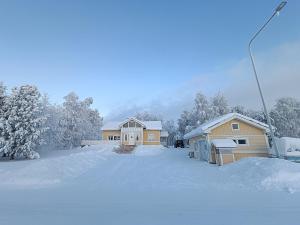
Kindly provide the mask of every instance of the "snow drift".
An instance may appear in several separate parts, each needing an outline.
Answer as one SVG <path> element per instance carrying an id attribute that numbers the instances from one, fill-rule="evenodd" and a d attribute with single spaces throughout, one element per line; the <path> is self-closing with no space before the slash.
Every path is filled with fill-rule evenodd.
<path id="1" fill-rule="evenodd" d="M 221 171 L 225 173 L 230 177 L 230 181 L 241 187 L 253 189 L 254 188 L 260 190 L 282 190 L 287 191 L 291 193 L 300 191 L 300 164 L 295 163 L 285 160 L 281 159 L 261 158 L 246 158 L 232 164 L 226 165 L 221 168 Z"/>
<path id="2" fill-rule="evenodd" d="M 65 151 L 53 151 L 50 153 L 42 153 L 42 159 L 31 161 L 22 161 L 0 162 L 0 188 L 19 189 L 34 189 L 54 187 L 63 187 L 70 184 L 74 187 L 84 185 L 98 189 L 112 190 L 112 188 L 125 190 L 154 191 L 162 190 L 175 191 L 193 190 L 198 191 L 219 190 L 217 191 L 238 189 L 244 190 L 287 191 L 291 193 L 300 191 L 300 164 L 293 163 L 282 159 L 260 158 L 248 158 L 220 167 L 201 161 L 189 159 L 185 150 L 176 150 L 172 148 L 165 148 L 161 146 L 139 146 L 130 154 L 118 154 L 114 152 L 115 145 L 109 144 L 102 144 L 88 147 Z"/>
<path id="3" fill-rule="evenodd" d="M 115 154 L 112 150 L 116 146 L 107 144 L 108 145 L 96 146 L 92 146 L 87 148 L 70 150 L 59 150 L 51 152 L 45 159 L 30 161 L 27 160 L 23 161 L 1 162 L 0 167 L 0 178 L 1 182 L 0 187 L 13 188 L 34 188 L 32 189 L 48 187 L 59 184 L 78 177 L 93 168 L 107 158 L 108 155 Z M 56 153 L 56 157 L 52 155 Z"/>

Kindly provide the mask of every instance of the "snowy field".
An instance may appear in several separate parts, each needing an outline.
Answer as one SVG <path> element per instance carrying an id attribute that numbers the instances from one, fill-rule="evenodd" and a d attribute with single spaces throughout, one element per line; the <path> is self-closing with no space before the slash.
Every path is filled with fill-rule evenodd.
<path id="1" fill-rule="evenodd" d="M 298 224 L 300 220 L 300 165 L 282 160 L 257 158 L 242 160 L 236 163 L 220 167 L 188 158 L 186 150 L 167 149 L 162 147 L 140 147 L 131 154 L 117 154 L 112 151 L 113 145 L 102 145 L 67 151 L 54 151 L 41 153 L 41 160 L 10 162 L 0 162 L 0 225 L 13 225 L 17 224 L 28 225 L 65 225 L 124 224 L 153 225 L 162 224 L 173 225 L 214 224 L 218 225 L 289 224 Z"/>

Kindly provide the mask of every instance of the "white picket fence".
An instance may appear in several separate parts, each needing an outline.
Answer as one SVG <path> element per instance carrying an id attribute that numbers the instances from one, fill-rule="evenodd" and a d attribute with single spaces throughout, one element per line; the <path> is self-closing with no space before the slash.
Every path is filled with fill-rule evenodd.
<path id="1" fill-rule="evenodd" d="M 102 140 L 82 140 L 81 142 L 81 146 L 91 146 L 96 145 L 111 144 L 120 144 L 120 141 L 116 141 Z"/>

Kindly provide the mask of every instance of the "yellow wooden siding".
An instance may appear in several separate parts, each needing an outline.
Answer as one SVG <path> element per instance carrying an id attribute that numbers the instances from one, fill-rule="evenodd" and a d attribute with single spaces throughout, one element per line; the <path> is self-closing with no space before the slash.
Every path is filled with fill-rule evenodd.
<path id="1" fill-rule="evenodd" d="M 121 138 L 121 131 L 103 131 L 102 134 L 102 140 L 108 140 L 108 137 L 111 136 L 120 136 Z"/>
<path id="2" fill-rule="evenodd" d="M 230 139 L 239 138 L 245 138 L 247 141 L 248 142 L 246 146 L 239 145 L 232 151 L 234 152 L 247 151 L 251 151 L 251 150 L 267 152 L 268 150 L 268 146 L 267 142 L 266 137 L 262 135 L 258 136 L 249 136 L 245 135 L 239 136 L 224 136 L 220 135 L 216 136 L 209 135 L 210 140 L 217 139 L 232 138 Z"/>
<path id="3" fill-rule="evenodd" d="M 196 141 L 208 139 L 208 140 L 229 138 L 232 139 L 237 139 L 239 138 L 247 140 L 247 145 L 239 145 L 233 150 L 233 154 L 223 154 L 223 164 L 229 163 L 246 157 L 268 157 L 268 152 L 269 146 L 267 137 L 264 130 L 256 127 L 252 125 L 236 119 L 234 119 L 224 124 L 212 129 L 210 133 L 205 135 L 194 137 L 189 140 L 190 144 L 192 150 L 196 150 L 194 148 Z M 211 163 L 215 163 L 220 164 L 220 156 L 216 154 L 213 148 L 211 154 Z M 239 130 L 232 130 L 232 123 L 239 123 Z"/>
<path id="4" fill-rule="evenodd" d="M 216 163 L 219 165 L 226 164 L 234 162 L 234 159 L 233 154 L 226 154 L 222 153 L 220 154 L 216 154 Z"/>
<path id="5" fill-rule="evenodd" d="M 240 120 L 234 119 L 233 119 L 213 129 L 210 134 L 213 135 L 255 135 L 264 135 L 264 130 L 244 122 Z M 240 129 L 238 130 L 232 130 L 231 124 L 233 123 L 238 123 Z"/>
<path id="6" fill-rule="evenodd" d="M 143 144 L 146 145 L 160 145 L 160 134 L 161 136 L 160 130 L 144 130 L 143 133 Z M 108 137 L 111 136 L 120 136 L 122 140 L 121 133 L 121 131 L 103 131 L 102 134 L 102 139 L 104 140 L 108 140 Z M 150 141 L 148 140 L 148 136 L 150 133 L 154 135 L 154 141 Z M 123 142 L 122 142 L 124 145 L 129 144 L 128 141 L 123 140 Z M 137 144 L 139 144 L 138 142 Z"/>
<path id="7" fill-rule="evenodd" d="M 160 145 L 160 137 L 161 133 L 160 130 L 144 130 L 143 133 L 143 144 L 146 145 Z M 153 134 L 154 136 L 154 141 L 149 141 L 148 138 L 149 134 Z"/>
<path id="8" fill-rule="evenodd" d="M 235 153 L 251 153 L 252 150 L 254 154 L 258 154 L 258 155 L 262 153 L 267 154 L 268 152 L 268 147 L 269 149 L 267 138 L 264 130 L 239 120 L 234 119 L 220 126 L 213 129 L 210 134 L 208 134 L 210 140 L 215 139 L 232 138 L 231 139 L 241 138 L 245 138 L 247 141 L 247 145 L 239 145 L 232 151 Z M 239 125 L 239 130 L 232 130 L 231 124 L 233 123 L 238 123 Z"/>
<path id="9" fill-rule="evenodd" d="M 253 157 L 267 157 L 269 156 L 268 153 L 234 153 L 235 160 L 238 160 L 242 158 Z"/>

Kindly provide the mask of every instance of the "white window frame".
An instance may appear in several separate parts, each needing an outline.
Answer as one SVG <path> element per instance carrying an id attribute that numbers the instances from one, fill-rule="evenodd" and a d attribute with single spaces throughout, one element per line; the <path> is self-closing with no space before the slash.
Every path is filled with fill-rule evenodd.
<path id="1" fill-rule="evenodd" d="M 240 124 L 238 123 L 231 123 L 231 127 L 232 131 L 239 131 L 240 129 Z M 233 125 L 237 125 L 238 127 L 238 129 L 234 129 L 233 126 Z"/>

